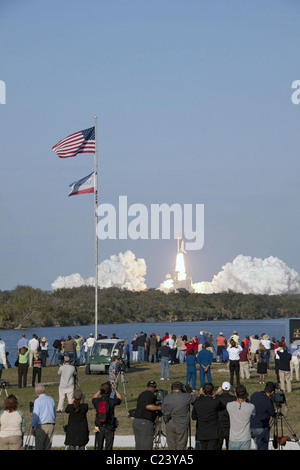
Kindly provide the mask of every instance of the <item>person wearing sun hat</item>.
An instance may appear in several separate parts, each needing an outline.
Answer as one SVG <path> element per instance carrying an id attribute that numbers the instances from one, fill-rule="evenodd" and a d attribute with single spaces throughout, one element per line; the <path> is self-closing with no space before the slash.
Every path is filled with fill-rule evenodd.
<path id="1" fill-rule="evenodd" d="M 46 367 L 47 359 L 49 357 L 48 350 L 48 343 L 46 337 L 43 337 L 40 342 L 40 356 L 42 364 L 42 367 Z"/>

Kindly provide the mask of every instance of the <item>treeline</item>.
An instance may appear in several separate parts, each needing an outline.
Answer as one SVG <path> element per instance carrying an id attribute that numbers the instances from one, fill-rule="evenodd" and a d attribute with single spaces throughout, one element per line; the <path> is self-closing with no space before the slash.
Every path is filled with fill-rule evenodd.
<path id="1" fill-rule="evenodd" d="M 155 289 L 139 292 L 134 292 L 117 288 L 108 288 L 98 290 L 98 319 L 100 324 L 135 322 L 140 323 L 144 322 L 203 321 L 240 319 L 261 319 L 291 317 L 300 317 L 300 295 L 284 295 L 272 296 L 266 295 L 242 294 L 231 291 L 217 294 L 195 294 L 183 289 L 166 294 Z M 5 329 L 18 328 L 86 325 L 94 323 L 95 313 L 95 292 L 93 287 L 85 287 L 57 290 L 52 292 L 44 291 L 27 286 L 17 286 L 14 290 L 6 291 L 0 291 L 0 328 Z"/>

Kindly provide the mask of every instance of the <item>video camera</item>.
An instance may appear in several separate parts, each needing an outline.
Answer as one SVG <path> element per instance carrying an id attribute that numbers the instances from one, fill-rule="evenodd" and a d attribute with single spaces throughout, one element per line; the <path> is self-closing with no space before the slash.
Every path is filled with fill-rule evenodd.
<path id="1" fill-rule="evenodd" d="M 156 403 L 157 405 L 161 405 L 163 402 L 164 398 L 168 393 L 168 391 L 160 389 L 159 389 L 154 392 L 156 396 Z"/>
<path id="2" fill-rule="evenodd" d="M 125 373 L 126 371 L 126 365 L 123 359 L 120 359 L 120 361 L 118 365 L 118 372 Z"/>
<path id="3" fill-rule="evenodd" d="M 3 389 L 7 389 L 9 385 L 9 382 L 5 380 L 1 379 L 0 382 L 0 388 Z"/>
<path id="4" fill-rule="evenodd" d="M 286 403 L 286 401 L 284 392 L 280 389 L 275 389 L 274 393 L 270 397 L 274 405 L 278 406 L 276 407 L 281 407 L 282 405 Z"/>

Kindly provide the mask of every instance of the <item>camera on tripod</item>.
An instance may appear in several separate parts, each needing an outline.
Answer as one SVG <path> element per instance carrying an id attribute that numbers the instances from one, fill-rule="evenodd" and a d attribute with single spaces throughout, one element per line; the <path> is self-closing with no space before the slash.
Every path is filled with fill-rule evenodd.
<path id="1" fill-rule="evenodd" d="M 276 407 L 281 408 L 283 404 L 287 403 L 286 402 L 286 400 L 284 392 L 280 389 L 275 389 L 274 393 L 270 397 L 273 403 Z"/>
<path id="2" fill-rule="evenodd" d="M 7 389 L 9 385 L 9 382 L 5 380 L 1 379 L 0 382 L 0 389 Z"/>
<path id="3" fill-rule="evenodd" d="M 155 391 L 156 399 L 156 403 L 157 405 L 161 405 L 163 402 L 164 398 L 168 393 L 168 391 L 160 389 L 159 389 Z"/>
<path id="4" fill-rule="evenodd" d="M 123 373 L 127 372 L 126 371 L 126 365 L 123 359 L 120 359 L 120 361 L 118 365 L 118 372 Z"/>

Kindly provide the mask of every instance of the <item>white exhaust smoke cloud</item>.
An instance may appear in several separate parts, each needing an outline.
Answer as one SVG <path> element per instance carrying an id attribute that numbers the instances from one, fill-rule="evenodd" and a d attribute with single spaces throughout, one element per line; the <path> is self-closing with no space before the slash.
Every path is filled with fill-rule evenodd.
<path id="1" fill-rule="evenodd" d="M 193 285 L 196 293 L 219 293 L 229 290 L 245 294 L 265 294 L 269 295 L 292 294 L 298 293 L 300 289 L 299 276 L 297 272 L 289 267 L 281 260 L 273 256 L 263 259 L 240 255 L 234 259 L 232 263 L 227 263 L 218 274 L 214 276 L 212 282 L 199 282 Z"/>
<path id="2" fill-rule="evenodd" d="M 141 258 L 137 259 L 134 254 L 129 250 L 123 254 L 113 255 L 108 259 L 102 262 L 98 267 L 98 284 L 100 288 L 117 287 L 127 289 L 133 291 L 139 291 L 147 289 L 145 282 L 146 268 L 147 270 L 145 260 Z M 59 276 L 51 285 L 52 289 L 71 288 L 85 286 L 95 286 L 95 277 L 83 278 L 80 274 L 76 273 L 65 277 Z"/>
<path id="3" fill-rule="evenodd" d="M 264 259 L 240 255 L 231 262 L 225 264 L 220 272 L 214 276 L 211 282 L 201 282 L 191 283 L 191 292 L 208 294 L 224 292 L 230 290 L 240 293 L 247 294 L 278 295 L 300 293 L 300 279 L 298 274 L 295 270 L 290 268 L 280 259 L 272 256 Z M 98 266 L 98 284 L 100 288 L 116 287 L 136 291 L 147 290 L 145 279 L 147 268 L 144 258 L 136 259 L 134 253 L 129 250 L 123 254 L 113 255 Z M 85 286 L 94 286 L 95 281 L 94 277 L 83 278 L 80 274 L 76 273 L 68 276 L 59 276 L 51 285 L 52 289 L 71 288 Z M 176 283 L 169 273 L 157 289 L 167 293 L 175 289 Z"/>

